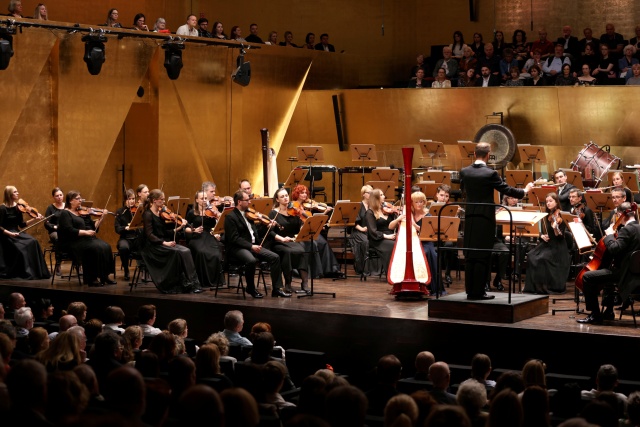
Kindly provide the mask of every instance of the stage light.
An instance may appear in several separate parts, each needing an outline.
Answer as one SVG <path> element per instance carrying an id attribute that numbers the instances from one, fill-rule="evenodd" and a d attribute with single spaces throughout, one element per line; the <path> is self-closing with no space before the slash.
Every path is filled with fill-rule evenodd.
<path id="1" fill-rule="evenodd" d="M 167 72 L 169 79 L 173 80 L 177 80 L 183 67 L 182 56 L 182 51 L 185 47 L 183 41 L 177 42 L 168 41 L 162 45 L 162 48 L 165 49 L 165 57 L 164 66 Z"/>
<path id="2" fill-rule="evenodd" d="M 4 27 L 0 29 L 0 70 L 6 70 L 10 64 L 10 60 L 14 53 L 12 47 L 12 43 L 13 39 L 12 34 L 15 34 L 15 28 L 10 28 Z"/>
<path id="3" fill-rule="evenodd" d="M 88 70 L 91 75 L 97 75 L 100 73 L 102 65 L 105 61 L 105 44 L 107 40 L 104 34 L 98 34 L 92 33 L 83 36 L 81 40 L 85 43 L 84 61 L 87 65 Z"/>
<path id="4" fill-rule="evenodd" d="M 251 75 L 251 68 L 249 62 L 244 62 L 244 56 L 246 52 L 243 46 L 240 52 L 240 54 L 237 58 L 237 67 L 235 71 L 231 74 L 232 81 L 242 86 L 246 86 L 250 83 Z"/>

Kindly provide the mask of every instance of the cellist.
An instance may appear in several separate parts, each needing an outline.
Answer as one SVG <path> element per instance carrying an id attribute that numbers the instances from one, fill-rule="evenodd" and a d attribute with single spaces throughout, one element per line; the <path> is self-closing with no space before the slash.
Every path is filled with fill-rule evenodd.
<path id="1" fill-rule="evenodd" d="M 640 249 L 640 226 L 637 221 L 637 205 L 624 202 L 618 208 L 620 216 L 617 222 L 605 230 L 606 235 L 603 239 L 606 249 L 606 253 L 610 254 L 613 260 L 610 266 L 603 266 L 599 269 L 585 272 L 583 276 L 583 292 L 585 299 L 586 309 L 592 312 L 587 318 L 577 319 L 577 323 L 588 324 L 602 324 L 604 320 L 612 320 L 615 316 L 613 310 L 614 303 L 611 283 L 617 283 L 623 302 L 622 310 L 627 308 L 629 295 L 637 291 L 640 286 L 640 278 L 629 272 L 630 256 L 633 252 Z M 600 311 L 598 300 L 599 289 L 604 289 L 602 305 L 606 307 L 604 313 Z M 622 226 L 616 231 L 616 226 Z"/>

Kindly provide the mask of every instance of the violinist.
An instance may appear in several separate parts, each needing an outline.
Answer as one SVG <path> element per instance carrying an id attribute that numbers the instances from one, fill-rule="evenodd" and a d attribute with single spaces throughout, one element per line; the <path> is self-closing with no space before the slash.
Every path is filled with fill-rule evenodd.
<path id="1" fill-rule="evenodd" d="M 588 317 L 576 321 L 583 324 L 602 324 L 604 320 L 611 320 L 615 318 L 613 310 L 614 300 L 612 290 L 612 284 L 616 282 L 623 302 L 621 310 L 626 309 L 629 305 L 629 294 L 637 293 L 640 288 L 640 278 L 629 271 L 630 255 L 635 251 L 640 250 L 640 228 L 637 211 L 631 208 L 636 206 L 626 202 L 619 205 L 621 216 L 617 224 L 623 227 L 616 231 L 610 226 L 605 231 L 604 243 L 606 248 L 606 253 L 610 254 L 613 260 L 610 266 L 601 266 L 599 269 L 585 272 L 583 276 L 583 287 L 586 309 L 592 311 Z M 602 313 L 598 303 L 598 294 L 604 288 L 602 306 L 606 307 Z"/>
<path id="2" fill-rule="evenodd" d="M 566 282 L 569 274 L 570 260 L 567 244 L 567 227 L 560 214 L 560 205 L 557 193 L 548 193 L 545 199 L 547 216 L 542 220 L 540 240 L 537 246 L 529 251 L 524 292 L 539 294 L 562 293 L 566 292 Z"/>
<path id="3" fill-rule="evenodd" d="M 96 237 L 96 228 L 104 217 L 105 210 L 99 220 L 95 222 L 87 215 L 82 216 L 80 212 L 82 197 L 79 192 L 71 190 L 66 194 L 66 207 L 60 216 L 58 228 L 58 246 L 62 252 L 71 251 L 82 266 L 84 283 L 90 286 L 114 285 L 118 282 L 109 279 L 109 275 L 114 272 L 114 266 L 111 247 L 108 243 Z"/>
<path id="4" fill-rule="evenodd" d="M 252 187 L 250 181 L 246 179 L 242 179 L 239 184 L 239 190 L 243 191 L 246 194 L 251 198 L 253 199 L 255 197 L 253 193 L 252 192 Z"/>
<path id="5" fill-rule="evenodd" d="M 291 293 L 293 269 L 297 269 L 300 275 L 302 281 L 301 290 L 296 292 L 307 293 L 311 292 L 307 286 L 309 265 L 309 257 L 302 242 L 295 242 L 295 237 L 300 230 L 303 224 L 303 220 L 298 216 L 289 214 L 289 194 L 285 188 L 279 188 L 274 195 L 274 203 L 275 209 L 269 213 L 269 218 L 275 221 L 283 227 L 271 227 L 269 234 L 270 241 L 269 248 L 280 256 L 281 267 L 284 277 L 284 288 L 285 292 Z"/>
<path id="6" fill-rule="evenodd" d="M 207 202 L 206 208 L 211 210 L 215 217 L 219 217 L 219 213 L 222 213 L 223 208 L 216 193 L 216 184 L 211 181 L 205 181 L 202 185 L 202 190 L 205 194 L 205 198 Z"/>
<path id="7" fill-rule="evenodd" d="M 169 228 L 166 221 L 165 197 L 161 190 L 155 189 L 150 191 L 143 207 L 144 211 L 142 217 L 144 228 L 141 254 L 146 266 L 153 281 L 162 293 L 201 293 L 202 291 L 190 250 L 183 246 L 177 244 L 174 239 L 178 223 Z M 182 223 L 179 219 L 174 219 Z"/>
<path id="8" fill-rule="evenodd" d="M 118 254 L 119 254 L 124 272 L 124 280 L 128 281 L 130 278 L 129 263 L 131 252 L 139 252 L 139 239 L 141 234 L 139 229 L 128 229 L 128 225 L 132 222 L 134 214 L 137 209 L 136 202 L 136 195 L 132 188 L 126 191 L 126 198 L 125 205 L 117 210 L 114 224 L 115 232 L 119 235 L 119 239 L 117 243 Z"/>
<path id="9" fill-rule="evenodd" d="M 577 216 L 584 225 L 587 231 L 593 236 L 596 241 L 600 240 L 601 236 L 601 232 L 599 227 L 596 223 L 594 213 L 587 205 L 583 195 L 578 188 L 571 188 L 569 198 L 571 205 L 570 213 Z"/>
<path id="10" fill-rule="evenodd" d="M 219 220 L 210 213 L 206 211 L 207 202 L 205 192 L 199 190 L 195 195 L 193 208 L 188 211 L 186 215 L 188 225 L 185 230 L 188 242 L 188 246 L 191 252 L 201 286 L 216 287 L 224 283 L 223 274 L 223 258 L 222 253 L 224 249 L 220 234 L 211 235 L 211 230 L 213 230 Z"/>
<path id="11" fill-rule="evenodd" d="M 244 265 L 247 293 L 256 299 L 264 297 L 255 287 L 255 271 L 257 260 L 268 262 L 272 284 L 272 297 L 288 297 L 292 295 L 283 290 L 282 273 L 280 258 L 276 253 L 262 247 L 255 224 L 246 218 L 245 214 L 249 206 L 250 197 L 242 191 L 238 191 L 233 196 L 235 209 L 226 216 L 224 225 L 227 254 Z"/>
<path id="12" fill-rule="evenodd" d="M 626 201 L 626 194 L 623 188 L 614 188 L 611 192 L 611 197 L 614 207 L 607 219 L 603 219 L 601 222 L 602 229 L 604 230 L 608 228 L 615 223 L 618 218 L 619 212 L 619 206 Z"/>
<path id="13" fill-rule="evenodd" d="M 0 207 L 0 242 L 2 249 L 2 256 L 0 260 L 0 272 L 4 278 L 19 278 L 31 280 L 50 278 L 49 270 L 44 259 L 40 246 L 37 240 L 29 234 L 20 232 L 20 228 L 24 228 L 30 223 L 43 218 L 41 214 L 33 214 L 34 218 L 25 223 L 24 219 L 25 207 L 26 203 L 20 199 L 18 190 L 13 186 L 5 186 L 3 203 Z"/>
<path id="14" fill-rule="evenodd" d="M 442 257 L 445 272 L 445 276 L 444 280 L 446 285 L 450 286 L 452 282 L 451 274 L 450 273 L 451 269 L 456 262 L 457 258 L 456 251 L 448 250 L 443 252 L 443 259 Z M 446 184 L 441 184 L 436 188 L 435 202 L 442 203 L 449 203 L 451 192 L 451 187 Z M 457 244 L 449 241 L 444 243 L 444 247 L 452 247 Z"/>
<path id="15" fill-rule="evenodd" d="M 364 261 L 368 251 L 368 246 L 367 229 L 364 223 L 364 217 L 366 212 L 369 208 L 369 199 L 373 189 L 370 185 L 364 185 L 361 189 L 361 203 L 359 212 L 355 220 L 355 224 L 350 234 L 350 241 L 352 250 L 354 257 L 354 270 L 359 275 L 365 273 L 366 266 Z"/>
<path id="16" fill-rule="evenodd" d="M 554 174 L 554 181 L 557 186 L 557 194 L 559 199 L 561 210 L 567 212 L 570 210 L 569 191 L 576 186 L 567 183 L 567 176 L 563 170 L 557 170 Z"/>
<path id="17" fill-rule="evenodd" d="M 380 256 L 383 267 L 386 271 L 389 265 L 394 247 L 396 235 L 394 231 L 405 217 L 404 213 L 398 216 L 396 213 L 386 214 L 381 207 L 386 197 L 381 189 L 374 189 L 369 200 L 369 208 L 366 213 L 364 222 L 367 228 L 367 232 L 369 243 L 369 248 L 377 251 Z"/>
<path id="18" fill-rule="evenodd" d="M 314 269 L 314 276 L 322 275 L 326 277 L 344 277 L 336 258 L 326 239 L 326 236 L 320 233 L 314 243 L 317 247 L 316 259 L 313 265 L 316 266 L 321 265 L 321 269 Z M 304 210 L 303 217 L 310 215 L 306 212 L 310 212 L 304 206 L 305 203 L 309 202 L 309 190 L 305 185 L 299 184 L 292 190 L 291 199 L 294 206 L 299 206 L 301 210 Z M 318 255 L 320 260 L 318 261 Z"/>
<path id="19" fill-rule="evenodd" d="M 148 186 L 144 184 L 140 184 L 136 189 L 136 192 L 138 199 L 135 205 L 139 208 L 141 208 L 146 200 L 149 194 L 149 190 Z"/>
<path id="20" fill-rule="evenodd" d="M 418 190 L 411 193 L 412 212 L 413 218 L 412 223 L 419 236 L 423 223 L 424 217 L 431 215 L 426 207 L 427 199 L 425 194 Z M 443 296 L 447 293 L 443 290 L 439 289 L 438 264 L 437 254 L 434 242 L 430 241 L 422 241 L 422 246 L 425 253 L 431 274 L 432 279 L 430 285 L 430 292 L 434 293 L 439 290 Z"/>
<path id="21" fill-rule="evenodd" d="M 55 247 L 58 237 L 57 228 L 60 215 L 65 208 L 64 195 L 62 191 L 59 187 L 55 187 L 52 191 L 53 203 L 48 206 L 45 213 L 45 217 L 49 219 L 45 221 L 44 225 L 49 234 L 50 243 Z M 55 273 L 56 275 L 60 275 L 60 268 L 59 266 Z M 56 261 L 58 261 L 58 255 L 56 252 Z"/>

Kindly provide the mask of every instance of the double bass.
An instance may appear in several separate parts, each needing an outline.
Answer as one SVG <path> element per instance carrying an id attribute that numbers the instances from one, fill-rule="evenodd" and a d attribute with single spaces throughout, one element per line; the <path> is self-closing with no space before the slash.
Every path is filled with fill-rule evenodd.
<path id="1" fill-rule="evenodd" d="M 610 258 L 606 253 L 606 247 L 604 241 L 607 236 L 603 236 L 599 241 L 590 260 L 577 275 L 575 281 L 575 286 L 582 292 L 584 283 L 583 278 L 584 274 L 589 271 L 595 271 L 602 268 L 607 268 L 611 262 Z M 632 203 L 629 209 L 622 212 L 613 226 L 614 233 L 617 237 L 617 231 L 625 217 L 627 215 L 631 212 L 637 210 L 637 206 L 636 203 Z"/>

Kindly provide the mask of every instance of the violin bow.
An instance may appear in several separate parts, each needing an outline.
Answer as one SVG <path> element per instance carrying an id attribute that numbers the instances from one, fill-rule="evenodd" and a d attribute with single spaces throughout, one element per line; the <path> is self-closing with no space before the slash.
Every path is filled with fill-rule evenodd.
<path id="1" fill-rule="evenodd" d="M 25 232 L 26 231 L 33 227 L 34 227 L 45 221 L 54 216 L 53 214 L 39 220 L 20 230 L 19 233 Z"/>
<path id="2" fill-rule="evenodd" d="M 105 214 L 103 214 L 97 222 L 98 222 L 97 226 L 96 227 L 96 233 L 98 232 L 101 224 L 105 216 Z M 106 212 L 108 204 L 112 195 L 113 194 L 110 194 L 105 205 L 104 211 L 105 210 Z"/>
<path id="3" fill-rule="evenodd" d="M 260 244 L 260 246 L 262 246 L 274 224 L 275 219 L 277 218 L 279 214 L 279 210 L 276 210 L 276 214 L 272 220 L 272 221 L 267 229 L 267 231 Z"/>

